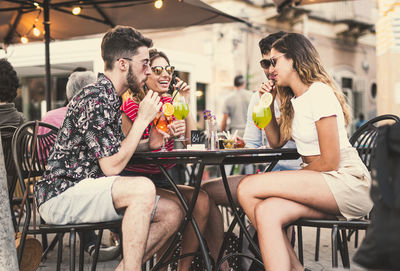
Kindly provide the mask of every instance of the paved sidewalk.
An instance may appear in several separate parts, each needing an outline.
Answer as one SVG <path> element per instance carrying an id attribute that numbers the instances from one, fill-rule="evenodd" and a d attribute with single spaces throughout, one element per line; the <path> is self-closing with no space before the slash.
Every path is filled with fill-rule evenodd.
<path id="1" fill-rule="evenodd" d="M 303 227 L 303 238 L 304 260 L 305 266 L 309 268 L 313 271 L 330 270 L 337 270 L 342 269 L 341 259 L 339 253 L 339 269 L 332 269 L 331 264 L 330 229 L 321 229 L 320 258 L 318 262 L 314 261 L 315 238 L 316 230 L 315 228 Z M 48 259 L 42 264 L 38 270 L 43 271 L 52 271 L 56 270 L 57 249 L 55 249 L 48 254 Z M 61 270 L 69 271 L 69 248 L 67 245 L 69 240 L 67 235 L 64 239 L 63 262 Z M 116 268 L 119 262 L 120 259 L 106 262 L 99 262 L 96 270 L 100 271 L 113 270 Z M 349 243 L 349 249 L 350 257 L 352 257 L 356 250 L 354 247 L 354 235 Z M 91 263 L 89 255 L 85 253 L 85 265 L 84 270 L 90 270 L 90 265 Z M 103 238 L 103 243 L 108 244 L 109 231 L 105 231 Z M 352 262 L 350 270 L 365 270 Z M 364 232 L 360 231 L 360 243 L 364 236 Z M 76 260 L 77 265 L 76 270 L 78 269 L 78 257 Z M 77 245 L 77 253 L 79 251 Z M 297 251 L 297 245 L 296 247 L 296 253 Z"/>

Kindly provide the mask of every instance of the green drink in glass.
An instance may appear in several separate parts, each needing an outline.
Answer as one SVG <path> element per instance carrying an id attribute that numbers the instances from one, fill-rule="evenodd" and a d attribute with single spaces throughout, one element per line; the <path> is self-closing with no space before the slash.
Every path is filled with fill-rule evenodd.
<path id="1" fill-rule="evenodd" d="M 184 120 L 187 116 L 189 113 L 189 109 L 188 105 L 185 100 L 184 97 L 177 93 L 173 101 L 174 111 L 174 115 L 177 120 Z M 174 140 L 179 141 L 186 141 L 186 139 L 183 134 L 178 138 Z"/>
<path id="2" fill-rule="evenodd" d="M 272 96 L 270 93 L 266 93 L 261 96 L 260 102 L 256 103 L 253 107 L 253 111 L 252 116 L 254 123 L 262 132 L 262 147 L 260 148 L 266 148 L 264 136 L 265 130 L 264 130 L 267 125 L 268 125 L 272 118 L 272 115 L 270 107 L 269 107 L 273 100 Z"/>

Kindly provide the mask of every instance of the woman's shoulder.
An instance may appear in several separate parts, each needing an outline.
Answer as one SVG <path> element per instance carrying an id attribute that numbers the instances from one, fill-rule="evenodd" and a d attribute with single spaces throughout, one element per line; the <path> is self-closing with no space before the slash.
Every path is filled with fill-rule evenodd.
<path id="1" fill-rule="evenodd" d="M 331 91 L 333 90 L 332 87 L 325 83 L 321 82 L 315 82 L 310 85 L 309 90 L 314 91 Z"/>
<path id="2" fill-rule="evenodd" d="M 125 100 L 122 105 L 121 108 L 123 111 L 130 110 L 134 109 L 139 107 L 138 103 L 131 98 L 129 98 Z"/>

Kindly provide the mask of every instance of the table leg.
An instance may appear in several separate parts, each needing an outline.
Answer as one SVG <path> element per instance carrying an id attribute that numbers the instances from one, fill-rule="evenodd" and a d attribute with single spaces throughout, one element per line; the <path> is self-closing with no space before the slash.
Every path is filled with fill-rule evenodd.
<path id="1" fill-rule="evenodd" d="M 179 189 L 163 166 L 159 163 L 158 165 L 161 171 L 169 182 L 173 188 L 185 211 L 186 215 L 182 224 L 179 231 L 181 233 L 188 223 L 191 222 L 196 235 L 199 241 L 199 246 L 202 253 L 205 265 L 207 271 L 212 271 L 211 262 L 208 249 L 198 227 L 198 226 L 192 213 L 195 206 L 200 189 L 201 182 L 205 164 L 201 162 L 199 166 L 198 172 L 196 177 L 193 195 L 191 200 L 188 206 Z M 173 241 L 157 264 L 156 264 L 152 270 L 156 270 L 161 267 L 164 263 L 163 262 L 166 258 L 172 248 L 176 243 L 180 236 L 176 236 Z"/>
<path id="2" fill-rule="evenodd" d="M 220 171 L 222 179 L 227 196 L 229 203 L 230 206 L 234 214 L 234 219 L 231 223 L 238 223 L 241 230 L 249 242 L 249 244 L 254 250 L 257 256 L 261 259 L 261 254 L 259 248 L 252 238 L 247 229 L 242 218 L 237 209 L 233 200 L 232 194 L 231 194 L 227 178 L 224 166 L 222 163 L 220 166 Z M 218 258 L 218 264 L 215 266 L 218 266 L 230 255 L 228 255 L 219 260 Z M 247 256 L 246 254 L 246 257 L 250 258 L 255 261 L 259 262 L 259 260 L 255 258 Z M 238 252 L 238 256 L 244 256 L 239 253 Z M 233 230 L 234 229 L 230 227 L 229 229 Z M 219 255 L 222 255 L 221 251 Z"/>

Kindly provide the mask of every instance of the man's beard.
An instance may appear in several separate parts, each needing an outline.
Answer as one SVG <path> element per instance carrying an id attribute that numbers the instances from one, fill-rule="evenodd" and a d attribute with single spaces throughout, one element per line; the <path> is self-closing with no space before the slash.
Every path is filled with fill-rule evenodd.
<path id="1" fill-rule="evenodd" d="M 132 68 L 130 64 L 129 67 L 127 78 L 127 81 L 129 89 L 133 92 L 139 92 L 141 87 L 137 77 L 135 77 L 137 76 L 133 73 Z"/>

